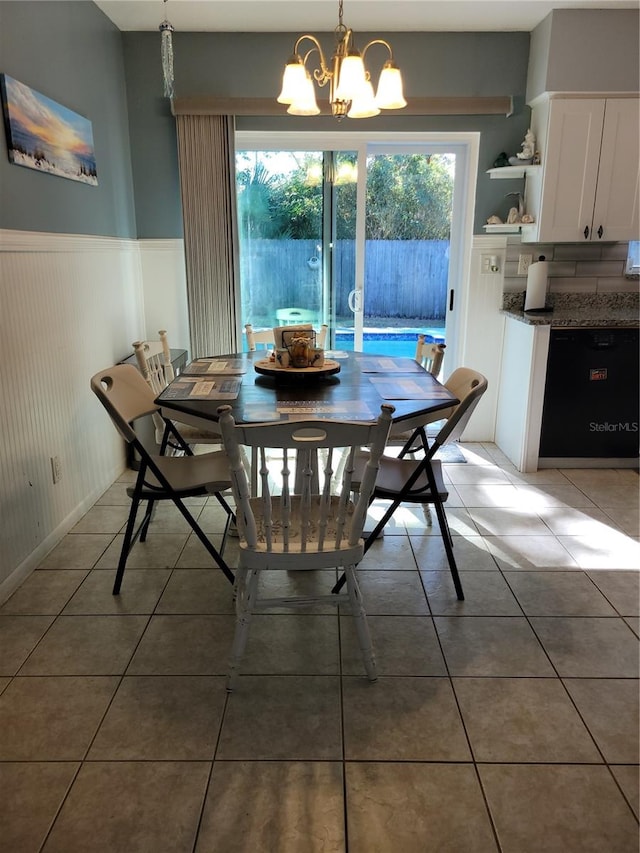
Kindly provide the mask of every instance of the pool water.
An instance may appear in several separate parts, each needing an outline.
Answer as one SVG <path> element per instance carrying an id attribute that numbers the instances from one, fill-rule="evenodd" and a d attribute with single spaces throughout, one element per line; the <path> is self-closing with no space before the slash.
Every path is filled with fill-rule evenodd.
<path id="1" fill-rule="evenodd" d="M 365 331 L 363 337 L 363 352 L 402 357 L 414 357 L 416 348 L 417 336 L 420 332 L 425 334 L 425 340 L 430 343 L 445 343 L 444 328 L 428 328 L 423 330 L 409 329 L 380 329 L 373 331 Z M 350 331 L 336 329 L 335 349 L 353 350 L 354 334 Z"/>

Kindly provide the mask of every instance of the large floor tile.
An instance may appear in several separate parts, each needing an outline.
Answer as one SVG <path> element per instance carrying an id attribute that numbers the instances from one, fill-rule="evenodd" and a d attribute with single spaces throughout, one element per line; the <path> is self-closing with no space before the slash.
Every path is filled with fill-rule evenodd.
<path id="1" fill-rule="evenodd" d="M 542 509 L 552 508 L 556 509 L 573 508 L 593 508 L 594 504 L 581 490 L 570 484 L 563 485 L 549 484 L 524 484 L 516 487 L 518 492 L 517 505 L 530 510 L 538 512 Z"/>
<path id="2" fill-rule="evenodd" d="M 152 617 L 127 670 L 127 675 L 226 675 L 234 630 L 235 616 L 201 615 L 159 615 Z"/>
<path id="3" fill-rule="evenodd" d="M 406 505 L 406 509 L 403 507 L 399 508 L 404 512 L 403 519 L 407 532 L 413 536 L 442 536 L 435 513 L 428 507 Z M 453 507 L 446 503 L 445 512 L 452 536 L 476 536 L 480 533 L 468 509 L 461 507 Z M 429 511 L 425 519 L 425 510 Z"/>
<path id="4" fill-rule="evenodd" d="M 156 614 L 232 614 L 235 610 L 233 595 L 233 587 L 223 573 L 214 569 L 198 569 L 180 570 L 176 569 L 172 572 L 169 580 L 156 607 Z"/>
<path id="5" fill-rule="evenodd" d="M 143 760 L 147 761 L 178 760 L 212 760 L 216 744 L 226 697 L 225 679 L 221 677 L 187 676 L 136 676 L 124 678 L 117 691 L 88 754 L 88 760 Z"/>
<path id="6" fill-rule="evenodd" d="M 558 571 L 554 572 L 544 571 L 532 572 L 524 571 L 504 572 L 506 579 L 526 615 L 531 616 L 615 616 L 616 612 L 585 573 L 572 571 L 566 572 Z"/>
<path id="7" fill-rule="evenodd" d="M 11 676 L 15 675 L 54 621 L 54 616 L 28 616 L 0 615 L 0 675 Z"/>
<path id="8" fill-rule="evenodd" d="M 259 584 L 259 597 L 264 599 L 293 597 L 298 598 L 310 598 L 329 595 L 337 580 L 338 576 L 336 569 L 327 570 L 273 571 L 265 571 L 261 573 Z M 301 613 L 326 614 L 335 614 L 336 610 L 335 604 L 331 602 L 311 601 L 307 604 L 299 603 L 296 607 L 296 612 Z M 291 607 L 274 604 L 265 605 L 261 612 L 268 613 L 291 613 Z M 233 592 L 231 586 L 228 591 Z"/>
<path id="9" fill-rule="evenodd" d="M 490 853 L 497 850 L 483 798 L 473 766 L 466 764 L 387 763 L 348 763 L 346 767 L 346 780 L 349 850 L 353 853 L 390 853 L 397 850 L 406 853 L 425 853 L 429 851 L 450 851 L 454 853 Z"/>
<path id="10" fill-rule="evenodd" d="M 640 537 L 640 513 L 637 506 L 633 505 L 613 508 L 607 508 L 604 510 L 606 514 L 611 520 L 612 524 L 628 535 L 636 538 Z"/>
<path id="11" fill-rule="evenodd" d="M 345 752 L 345 760 L 374 761 L 470 761 L 470 752 L 449 679 L 436 677 L 426 678 L 379 678 L 374 685 L 363 679 L 343 678 L 343 701 Z"/>
<path id="12" fill-rule="evenodd" d="M 38 567 L 39 570 L 53 569 L 57 570 L 90 569 L 94 566 L 113 540 L 115 534 L 109 533 L 72 533 L 66 535 L 60 542 L 41 562 Z"/>
<path id="13" fill-rule="evenodd" d="M 416 570 L 412 571 L 384 571 L 380 570 L 366 571 L 358 571 L 358 580 L 367 614 L 372 615 L 428 615 L 429 611 L 426 598 L 419 574 Z"/>
<path id="14" fill-rule="evenodd" d="M 534 633 L 524 617 L 479 617 L 437 616 L 434 620 L 450 675 L 470 676 L 527 677 L 553 676 L 554 671 Z"/>
<path id="15" fill-rule="evenodd" d="M 563 618 L 532 617 L 530 622 L 561 677 L 610 678 L 637 678 L 639 669 L 638 641 L 620 618 Z"/>
<path id="16" fill-rule="evenodd" d="M 83 758 L 118 683 L 116 677 L 18 677 L 13 680 L 0 697 L 0 761 L 75 761 Z"/>
<path id="17" fill-rule="evenodd" d="M 637 820 L 640 816 L 640 767 L 637 765 L 611 765 L 610 769 L 632 809 Z"/>
<path id="18" fill-rule="evenodd" d="M 518 616 L 522 614 L 520 607 L 500 572 L 461 572 L 459 574 L 465 597 L 462 601 L 458 600 L 451 576 L 445 572 L 421 572 L 430 608 L 433 615 L 501 616 Z"/>
<path id="19" fill-rule="evenodd" d="M 486 484 L 468 485 L 457 485 L 456 487 L 464 506 L 469 508 L 476 507 L 484 508 L 489 507 L 515 507 L 519 506 L 518 491 L 512 484 L 507 482 L 497 485 Z"/>
<path id="20" fill-rule="evenodd" d="M 3 805 L 0 811 L 0 837 L 3 850 L 24 853 L 40 850 L 50 826 L 78 769 L 78 764 L 74 762 L 42 762 L 18 763 L 0 763 L 0 787 Z"/>
<path id="21" fill-rule="evenodd" d="M 27 615 L 50 614 L 58 614 L 68 601 L 86 576 L 88 571 L 72 570 L 57 570 L 45 572 L 36 571 L 32 573 L 4 605 L 0 609 L 1 614 L 7 613 Z"/>
<path id="22" fill-rule="evenodd" d="M 150 614 L 154 611 L 171 573 L 169 569 L 138 570 L 129 568 L 126 573 L 126 578 L 119 594 L 112 595 L 115 573 L 104 571 L 93 571 L 86 578 L 63 610 L 64 615 Z"/>
<path id="23" fill-rule="evenodd" d="M 431 617 L 427 616 L 367 616 L 376 659 L 378 675 L 430 676 L 446 674 L 445 664 Z M 341 616 L 340 621 L 340 633 L 342 656 L 342 672 L 346 675 L 361 675 L 363 671 L 363 663 L 353 619 L 349 616 Z"/>
<path id="24" fill-rule="evenodd" d="M 162 533 L 157 528 L 150 530 L 147 539 L 144 543 L 138 541 L 131 550 L 127 558 L 126 569 L 174 568 L 187 540 L 188 533 Z M 99 569 L 117 569 L 123 542 L 123 535 L 114 536 L 114 540 L 95 566 Z M 122 583 L 126 583 L 126 572 Z"/>
<path id="25" fill-rule="evenodd" d="M 92 853 L 112 853 L 117 850 L 132 853 L 149 853 L 153 851 L 170 851 L 174 853 L 191 853 L 195 842 L 201 806 L 211 765 L 205 762 L 96 762 L 83 765 L 44 848 L 45 853 L 68 853 L 87 849 L 88 838 Z"/>
<path id="26" fill-rule="evenodd" d="M 127 493 L 127 489 L 131 487 L 131 482 L 121 481 L 117 481 L 108 488 L 96 502 L 95 506 L 106 506 L 110 505 L 115 506 L 120 505 L 130 507 L 131 499 Z"/>
<path id="27" fill-rule="evenodd" d="M 618 571 L 612 570 L 594 571 L 589 572 L 589 576 L 593 582 L 606 597 L 617 611 L 624 616 L 640 616 L 640 572 Z"/>
<path id="28" fill-rule="evenodd" d="M 536 512 L 555 535 L 581 536 L 586 535 L 609 535 L 613 529 L 617 531 L 618 527 L 605 511 L 595 507 L 577 508 L 566 506 L 558 507 L 536 507 Z"/>
<path id="29" fill-rule="evenodd" d="M 481 534 L 485 536 L 550 536 L 551 532 L 541 519 L 532 511 L 516 507 L 509 508 L 493 507 L 481 507 L 469 508 L 469 515 Z"/>
<path id="30" fill-rule="evenodd" d="M 490 765 L 480 764 L 480 776 L 495 823 L 503 853 L 565 853 L 570 850 L 585 853 L 614 853 L 637 853 L 638 827 L 630 810 L 606 767 L 589 765 Z"/>
<path id="31" fill-rule="evenodd" d="M 20 675 L 110 675 L 123 673 L 128 664 L 147 623 L 147 616 L 63 616 L 58 617 L 45 636 L 20 670 Z"/>
<path id="32" fill-rule="evenodd" d="M 497 571 L 497 564 L 490 552 L 483 537 L 477 536 L 456 536 L 454 540 L 454 555 L 457 567 L 461 571 Z M 411 536 L 410 540 L 418 568 L 427 571 L 442 571 L 449 572 L 449 565 L 442 537 L 416 536 Z"/>
<path id="33" fill-rule="evenodd" d="M 502 536 L 486 536 L 485 540 L 488 548 L 498 565 L 503 571 L 514 570 L 534 571 L 539 570 L 565 570 L 578 569 L 579 565 L 567 550 L 561 545 L 556 537 L 552 535 L 545 536 L 533 535 L 506 535 Z"/>
<path id="34" fill-rule="evenodd" d="M 277 851 L 281 853 L 297 853 L 301 851 L 322 851 L 326 853 L 343 853 L 345 846 L 343 779 L 342 765 L 338 762 L 289 762 L 215 761 L 195 852 L 204 853 L 219 850 L 229 853 L 246 853 L 250 851 Z"/>
<path id="35" fill-rule="evenodd" d="M 412 570 L 416 568 L 416 564 L 412 549 L 406 536 L 385 536 L 373 542 L 360 564 L 360 570 L 373 570 L 377 569 L 388 570 Z"/>
<path id="36" fill-rule="evenodd" d="M 576 679 L 566 678 L 564 683 L 577 708 L 608 763 L 629 763 L 638 764 L 640 760 L 639 727 L 639 682 L 634 679 Z"/>
<path id="37" fill-rule="evenodd" d="M 593 569 L 611 569 L 638 570 L 640 566 L 640 542 L 620 532 L 611 531 L 608 536 L 597 536 L 591 535 L 579 537 L 575 536 L 557 536 L 558 540 L 572 556 L 580 568 L 588 570 Z"/>
<path id="38" fill-rule="evenodd" d="M 462 485 L 510 485 L 510 479 L 500 468 L 495 466 L 463 464 L 447 465 L 443 465 L 446 482 L 454 484 L 456 487 Z"/>
<path id="39" fill-rule="evenodd" d="M 230 695 L 216 757 L 223 760 L 282 760 L 334 761 L 342 758 L 342 743 L 339 699 L 340 691 L 339 677 L 330 676 L 286 676 L 266 677 L 241 675 L 234 692 Z"/>
<path id="40" fill-rule="evenodd" d="M 249 674 L 274 675 L 337 675 L 339 671 L 339 636 L 337 611 L 331 615 L 289 614 L 252 616 L 246 652 L 240 666 L 241 672 Z"/>
<path id="41" fill-rule="evenodd" d="M 602 760 L 588 732 L 567 695 L 559 679 L 495 678 L 455 678 L 453 683 L 475 760 L 482 762 L 598 762 Z"/>
<path id="42" fill-rule="evenodd" d="M 126 523 L 129 512 L 129 507 L 125 506 L 100 506 L 94 505 L 72 529 L 71 534 L 114 534 L 119 532 Z"/>

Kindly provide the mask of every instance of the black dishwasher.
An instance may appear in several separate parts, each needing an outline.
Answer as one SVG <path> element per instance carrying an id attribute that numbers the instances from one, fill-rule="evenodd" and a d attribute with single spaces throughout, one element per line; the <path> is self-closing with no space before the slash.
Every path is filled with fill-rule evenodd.
<path id="1" fill-rule="evenodd" d="M 588 458 L 637 457 L 639 450 L 639 329 L 623 329 L 572 328 L 551 330 L 541 430 L 540 457 Z"/>

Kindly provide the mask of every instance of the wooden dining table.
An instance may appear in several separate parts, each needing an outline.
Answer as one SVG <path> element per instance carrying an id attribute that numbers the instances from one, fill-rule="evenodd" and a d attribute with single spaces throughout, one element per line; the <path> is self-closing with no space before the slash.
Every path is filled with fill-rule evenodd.
<path id="1" fill-rule="evenodd" d="M 218 420 L 218 407 L 227 404 L 231 406 L 235 421 L 245 423 L 275 422 L 285 419 L 307 420 L 322 419 L 357 421 L 375 421 L 384 402 L 395 407 L 391 435 L 413 429 L 424 423 L 425 417 L 459 402 L 452 393 L 412 358 L 330 350 L 325 353 L 325 368 L 296 371 L 289 369 L 278 370 L 263 351 L 222 355 L 191 362 L 155 400 L 166 416 L 214 431 Z M 340 366 L 338 372 L 329 372 L 332 364 Z"/>

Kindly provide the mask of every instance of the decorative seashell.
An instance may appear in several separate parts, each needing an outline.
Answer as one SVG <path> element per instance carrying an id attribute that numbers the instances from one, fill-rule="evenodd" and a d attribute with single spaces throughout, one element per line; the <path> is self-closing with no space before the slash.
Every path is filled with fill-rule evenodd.
<path id="1" fill-rule="evenodd" d="M 495 215 L 491 215 L 487 220 L 487 224 L 492 225 L 496 225 L 503 224 L 503 223 L 499 216 Z"/>
<path id="2" fill-rule="evenodd" d="M 523 224 L 530 224 L 534 222 L 534 217 L 530 214 L 526 213 L 522 215 L 522 220 L 521 220 Z"/>
<path id="3" fill-rule="evenodd" d="M 507 219 L 507 224 L 517 224 L 520 220 L 518 210 L 516 207 L 512 207 L 509 211 Z"/>

